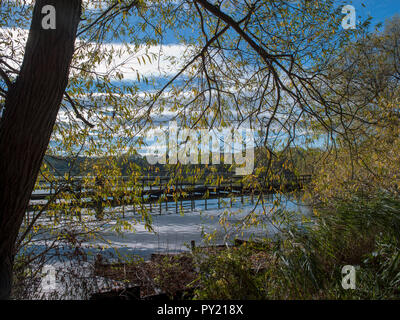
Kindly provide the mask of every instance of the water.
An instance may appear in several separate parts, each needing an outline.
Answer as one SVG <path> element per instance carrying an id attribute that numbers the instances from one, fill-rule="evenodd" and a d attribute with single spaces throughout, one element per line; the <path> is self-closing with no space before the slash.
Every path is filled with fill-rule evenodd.
<path id="1" fill-rule="evenodd" d="M 240 223 L 246 215 L 253 211 L 259 215 L 264 211 L 261 204 L 257 204 L 249 197 L 233 198 L 232 204 L 230 198 L 226 198 L 189 201 L 161 203 L 161 211 L 159 204 L 145 204 L 147 211 L 151 211 L 153 232 L 148 231 L 141 219 L 139 210 L 130 206 L 124 207 L 124 219 L 128 222 L 139 221 L 135 226 L 133 231 L 123 231 L 119 233 L 113 230 L 116 222 L 111 221 L 102 226 L 96 239 L 82 245 L 88 250 L 96 253 L 99 249 L 105 253 L 111 253 L 118 249 L 121 254 L 132 255 L 138 255 L 146 259 L 153 253 L 160 252 L 173 252 L 189 250 L 191 241 L 195 241 L 197 245 L 204 245 L 203 238 L 203 233 L 214 233 L 215 244 L 225 244 L 235 238 L 248 239 L 251 235 L 258 236 L 272 236 L 280 231 L 268 221 L 270 214 L 264 216 L 267 222 L 264 226 L 253 227 L 246 229 L 233 228 L 234 225 Z M 299 219 L 304 215 L 310 215 L 310 209 L 292 198 L 282 198 L 280 207 L 299 213 Z M 52 238 L 45 232 L 35 237 L 37 241 L 31 249 L 35 251 L 45 250 L 46 244 L 40 239 Z M 264 207 L 268 212 L 276 198 L 272 195 L 264 199 Z M 224 227 L 219 224 L 220 217 L 226 217 L 228 228 Z M 53 223 L 48 220 L 38 220 L 43 225 Z M 92 216 L 92 225 L 99 224 Z M 114 211 L 122 211 L 122 208 L 113 208 Z M 98 248 L 92 251 L 88 246 Z M 180 214 L 182 209 L 185 214 Z M 122 212 L 118 215 L 122 218 Z M 79 221 L 75 224 L 79 226 Z"/>
<path id="2" fill-rule="evenodd" d="M 208 199 L 206 205 L 204 200 L 198 200 L 194 202 L 195 210 L 191 210 L 193 203 L 189 201 L 177 202 L 184 208 L 184 215 L 176 213 L 176 202 L 162 203 L 161 212 L 158 205 L 152 204 L 152 214 L 154 234 L 145 229 L 144 223 L 138 223 L 135 227 L 135 231 L 118 233 L 112 230 L 115 222 L 105 224 L 99 234 L 103 239 L 110 242 L 107 247 L 100 249 L 104 242 L 95 240 L 82 244 L 86 253 L 93 252 L 92 258 L 99 252 L 106 255 L 115 253 L 116 248 L 120 254 L 128 256 L 137 255 L 145 259 L 149 258 L 152 253 L 174 253 L 189 250 L 191 241 L 195 241 L 198 246 L 204 245 L 202 232 L 215 233 L 215 244 L 229 243 L 227 236 L 231 239 L 237 238 L 246 239 L 252 235 L 259 236 L 272 236 L 280 230 L 268 223 L 262 227 L 253 227 L 242 232 L 230 229 L 224 229 L 218 222 L 222 216 L 227 215 L 227 222 L 231 226 L 240 221 L 253 210 L 257 213 L 262 213 L 263 209 L 261 205 L 256 206 L 249 197 L 243 197 L 243 204 L 240 198 L 234 199 L 231 206 L 230 199 Z M 90 279 L 90 292 L 97 292 L 107 281 L 94 276 L 92 260 L 82 264 L 69 261 L 67 255 L 63 258 L 63 253 L 69 253 L 67 248 L 58 258 L 51 260 L 49 264 L 57 270 L 57 279 L 62 275 L 63 281 L 57 281 L 57 298 L 79 299 L 87 298 L 87 293 L 78 288 L 83 278 Z M 299 220 L 302 215 L 309 216 L 310 212 L 309 208 L 292 199 L 283 199 L 280 206 L 299 213 Z M 140 220 L 137 210 L 133 210 L 132 206 L 126 206 L 125 211 L 125 218 L 128 222 L 133 219 Z M 38 253 L 46 249 L 45 242 L 36 237 L 38 241 L 30 249 Z M 266 198 L 267 208 L 271 208 L 276 197 L 272 196 Z M 75 277 L 74 272 L 81 273 L 80 277 Z M 146 203 L 146 208 L 150 210 L 150 205 Z M 71 273 L 71 269 L 78 270 Z M 44 233 L 43 237 L 49 236 Z M 50 251 L 49 255 L 54 252 Z M 44 219 L 41 223 L 45 223 Z"/>
<path id="3" fill-rule="evenodd" d="M 137 224 L 135 232 L 123 232 L 119 234 L 110 230 L 111 227 L 101 232 L 101 236 L 106 240 L 110 241 L 113 248 L 118 248 L 121 253 L 130 255 L 135 254 L 147 259 L 152 253 L 159 252 L 175 252 L 189 249 L 191 241 L 195 241 L 197 245 L 204 245 L 202 232 L 215 233 L 215 244 L 221 244 L 228 243 L 228 239 L 240 238 L 248 239 L 251 235 L 260 236 L 271 236 L 280 231 L 271 224 L 261 227 L 254 227 L 244 230 L 233 229 L 233 225 L 241 221 L 248 214 L 253 210 L 260 214 L 264 211 L 261 205 L 252 204 L 249 198 L 245 197 L 243 204 L 240 199 L 236 199 L 230 208 L 230 199 L 221 199 L 221 209 L 218 205 L 218 199 L 213 199 L 207 200 L 207 211 L 204 200 L 196 200 L 195 204 L 196 210 L 190 210 L 191 205 L 190 201 L 183 201 L 182 206 L 186 208 L 184 215 L 177 214 L 175 203 L 168 203 L 168 210 L 165 210 L 165 203 L 161 214 L 157 213 L 160 207 L 153 207 L 153 214 L 152 214 L 154 233 L 150 233 L 145 229 L 144 224 Z M 281 204 L 281 206 L 294 211 L 299 212 L 299 219 L 301 215 L 309 216 L 310 212 L 309 208 L 294 200 L 286 199 Z M 220 219 L 225 213 L 229 228 L 224 228 L 218 223 Z M 272 207 L 272 198 L 269 203 L 269 207 Z M 223 202 L 225 200 L 225 209 L 223 204 Z"/>

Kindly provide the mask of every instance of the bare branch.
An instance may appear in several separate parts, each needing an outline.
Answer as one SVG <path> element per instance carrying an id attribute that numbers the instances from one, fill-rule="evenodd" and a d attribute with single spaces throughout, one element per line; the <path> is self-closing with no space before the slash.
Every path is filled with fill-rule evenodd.
<path id="1" fill-rule="evenodd" d="M 10 78 L 9 78 L 7 74 L 4 70 L 0 68 L 0 76 L 2 77 L 6 84 L 9 89 L 12 87 L 12 82 Z"/>
<path id="2" fill-rule="evenodd" d="M 65 92 L 64 94 L 67 99 L 72 107 L 77 117 L 81 120 L 87 125 L 91 128 L 93 128 L 96 126 L 92 124 L 81 115 L 76 106 L 76 104 L 70 96 Z"/>

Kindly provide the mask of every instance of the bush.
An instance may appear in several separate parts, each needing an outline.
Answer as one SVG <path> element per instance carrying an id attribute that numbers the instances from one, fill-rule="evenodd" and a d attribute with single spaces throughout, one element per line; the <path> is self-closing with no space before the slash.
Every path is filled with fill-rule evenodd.
<path id="1" fill-rule="evenodd" d="M 216 255 L 208 255 L 200 264 L 200 280 L 201 288 L 198 292 L 198 297 L 208 299 L 396 299 L 400 298 L 400 238 L 400 199 L 382 194 L 371 199 L 361 198 L 354 196 L 351 200 L 339 201 L 327 208 L 320 208 L 313 223 L 301 226 L 297 223 L 290 224 L 271 248 L 264 251 L 268 261 L 263 269 L 255 273 L 250 259 L 255 253 L 255 248 L 232 249 Z M 344 265 L 353 265 L 357 269 L 356 290 L 344 290 L 341 285 L 342 277 L 341 271 Z"/>
<path id="2" fill-rule="evenodd" d="M 201 299 L 245 300 L 266 299 L 266 290 L 265 285 L 264 272 L 260 272 L 255 269 L 252 263 L 252 259 L 254 252 L 246 247 L 236 247 L 217 252 L 209 252 L 205 254 L 202 252 L 195 253 L 198 263 L 199 275 L 198 288 L 196 291 L 196 298 Z"/>

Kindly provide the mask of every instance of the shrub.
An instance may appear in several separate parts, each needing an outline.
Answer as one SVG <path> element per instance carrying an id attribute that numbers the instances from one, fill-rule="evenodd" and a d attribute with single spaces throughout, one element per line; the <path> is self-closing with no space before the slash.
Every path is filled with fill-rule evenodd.
<path id="1" fill-rule="evenodd" d="M 255 272 L 250 259 L 256 253 L 254 248 L 231 249 L 216 255 L 207 255 L 200 264 L 200 278 L 201 290 L 198 290 L 198 297 L 209 299 L 391 299 L 400 298 L 400 238 L 400 199 L 386 194 L 382 194 L 370 199 L 354 197 L 350 200 L 337 201 L 334 205 L 319 209 L 313 223 L 302 225 L 292 222 L 268 250 L 264 249 L 268 262 L 262 270 Z M 357 271 L 356 290 L 344 290 L 341 285 L 342 277 L 341 270 L 344 265 L 354 265 Z"/>

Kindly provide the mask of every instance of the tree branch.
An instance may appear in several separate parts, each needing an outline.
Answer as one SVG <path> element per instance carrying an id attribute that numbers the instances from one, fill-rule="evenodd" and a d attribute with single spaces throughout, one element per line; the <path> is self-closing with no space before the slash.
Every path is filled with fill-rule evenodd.
<path id="1" fill-rule="evenodd" d="M 263 48 L 259 45 L 240 27 L 239 23 L 234 20 L 233 18 L 221 11 L 219 7 L 214 5 L 210 3 L 206 0 L 193 0 L 198 3 L 205 9 L 215 16 L 219 18 L 224 21 L 227 25 L 231 26 L 255 51 L 261 56 L 268 66 L 272 66 L 272 62 L 274 58 L 280 56 L 271 55 Z"/>
<path id="2" fill-rule="evenodd" d="M 2 69 L 0 67 L 0 76 L 2 77 L 6 84 L 9 89 L 10 89 L 12 85 L 12 81 L 11 80 L 8 76 L 6 72 Z"/>
<path id="3" fill-rule="evenodd" d="M 81 120 L 87 125 L 91 128 L 93 128 L 96 126 L 92 124 L 81 115 L 77 108 L 75 103 L 71 97 L 65 92 L 64 94 L 67 99 L 72 107 L 77 117 Z"/>

